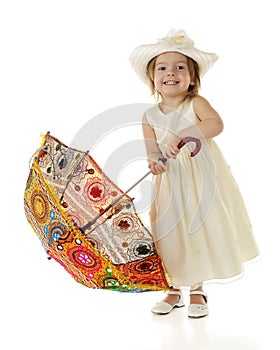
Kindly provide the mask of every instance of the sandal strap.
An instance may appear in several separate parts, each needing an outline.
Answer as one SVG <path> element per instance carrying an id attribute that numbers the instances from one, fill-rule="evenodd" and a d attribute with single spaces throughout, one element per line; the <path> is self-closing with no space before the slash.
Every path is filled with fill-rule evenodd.
<path id="1" fill-rule="evenodd" d="M 203 291 L 190 291 L 190 296 L 193 295 L 201 295 L 205 298 L 206 304 L 208 299 L 208 298 L 207 294 Z"/>
<path id="2" fill-rule="evenodd" d="M 169 290 L 167 294 L 170 295 L 177 295 L 181 296 L 181 291 L 180 290 L 176 291 L 178 290 L 170 290 L 170 292 Z"/>

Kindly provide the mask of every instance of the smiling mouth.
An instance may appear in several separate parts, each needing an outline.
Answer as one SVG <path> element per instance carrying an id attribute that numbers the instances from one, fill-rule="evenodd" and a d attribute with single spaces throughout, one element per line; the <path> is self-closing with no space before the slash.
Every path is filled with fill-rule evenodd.
<path id="1" fill-rule="evenodd" d="M 164 85 L 176 85 L 180 82 L 179 81 L 171 80 L 167 81 L 166 82 L 165 80 Z"/>

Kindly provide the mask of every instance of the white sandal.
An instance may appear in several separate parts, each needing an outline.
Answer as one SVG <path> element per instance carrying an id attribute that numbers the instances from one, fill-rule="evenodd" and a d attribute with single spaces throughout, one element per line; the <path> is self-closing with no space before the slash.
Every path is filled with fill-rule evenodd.
<path id="1" fill-rule="evenodd" d="M 178 291 L 174 290 L 171 290 L 166 294 L 171 295 L 179 295 L 180 297 L 178 302 L 173 305 L 170 304 L 166 302 L 162 301 L 156 304 L 151 310 L 153 313 L 162 315 L 169 314 L 174 308 L 178 308 L 183 307 L 185 306 L 182 293 L 179 289 Z"/>
<path id="2" fill-rule="evenodd" d="M 204 297 L 206 304 L 190 304 L 188 308 L 188 316 L 191 318 L 199 318 L 207 316 L 209 312 L 207 303 L 208 299 L 208 298 L 205 292 L 201 291 L 190 291 L 190 296 L 193 295 L 201 295 Z"/>

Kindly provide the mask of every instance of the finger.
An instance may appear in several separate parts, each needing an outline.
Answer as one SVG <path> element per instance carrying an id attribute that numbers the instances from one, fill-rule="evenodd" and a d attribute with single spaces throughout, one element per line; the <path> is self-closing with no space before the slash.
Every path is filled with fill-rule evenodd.
<path id="1" fill-rule="evenodd" d="M 162 164 L 158 162 L 155 166 L 155 170 L 158 171 L 163 171 L 164 169 L 163 165 Z"/>
<path id="2" fill-rule="evenodd" d="M 170 149 L 172 153 L 177 155 L 180 151 L 180 149 L 176 146 L 171 146 Z"/>
<path id="3" fill-rule="evenodd" d="M 174 152 L 173 153 L 171 149 L 167 149 L 169 150 L 166 150 L 165 154 L 166 158 L 170 158 L 175 159 L 176 158 L 176 154 Z"/>
<path id="4" fill-rule="evenodd" d="M 168 149 L 166 149 L 163 153 L 164 157 L 168 159 L 171 158 L 170 150 Z"/>
<path id="5" fill-rule="evenodd" d="M 159 174 L 165 171 L 166 169 L 164 165 L 164 163 L 160 162 L 156 162 L 158 163 L 155 163 L 152 170 L 154 174 Z"/>
<path id="6" fill-rule="evenodd" d="M 160 159 L 158 162 L 159 166 L 164 170 L 166 170 L 166 160 L 164 163 L 164 161 Z"/>
<path id="7" fill-rule="evenodd" d="M 149 167 L 154 175 L 155 174 L 158 172 L 157 164 L 158 163 L 154 162 L 150 164 L 149 163 Z"/>

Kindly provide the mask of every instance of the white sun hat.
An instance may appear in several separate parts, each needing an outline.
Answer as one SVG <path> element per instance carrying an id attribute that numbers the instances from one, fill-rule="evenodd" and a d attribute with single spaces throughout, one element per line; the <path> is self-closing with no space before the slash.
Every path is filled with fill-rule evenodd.
<path id="1" fill-rule="evenodd" d="M 131 63 L 133 68 L 136 72 L 139 77 L 146 83 L 148 83 L 147 68 L 150 61 L 155 57 L 163 53 L 168 52 L 177 52 L 185 55 L 191 58 L 196 61 L 199 66 L 200 70 L 200 78 L 204 75 L 215 62 L 218 58 L 217 54 L 204 52 L 199 50 L 194 47 L 194 41 L 190 39 L 184 30 L 177 30 L 173 29 L 168 32 L 166 37 L 159 39 L 157 43 L 145 45 L 138 46 L 132 53 L 129 59 Z"/>

